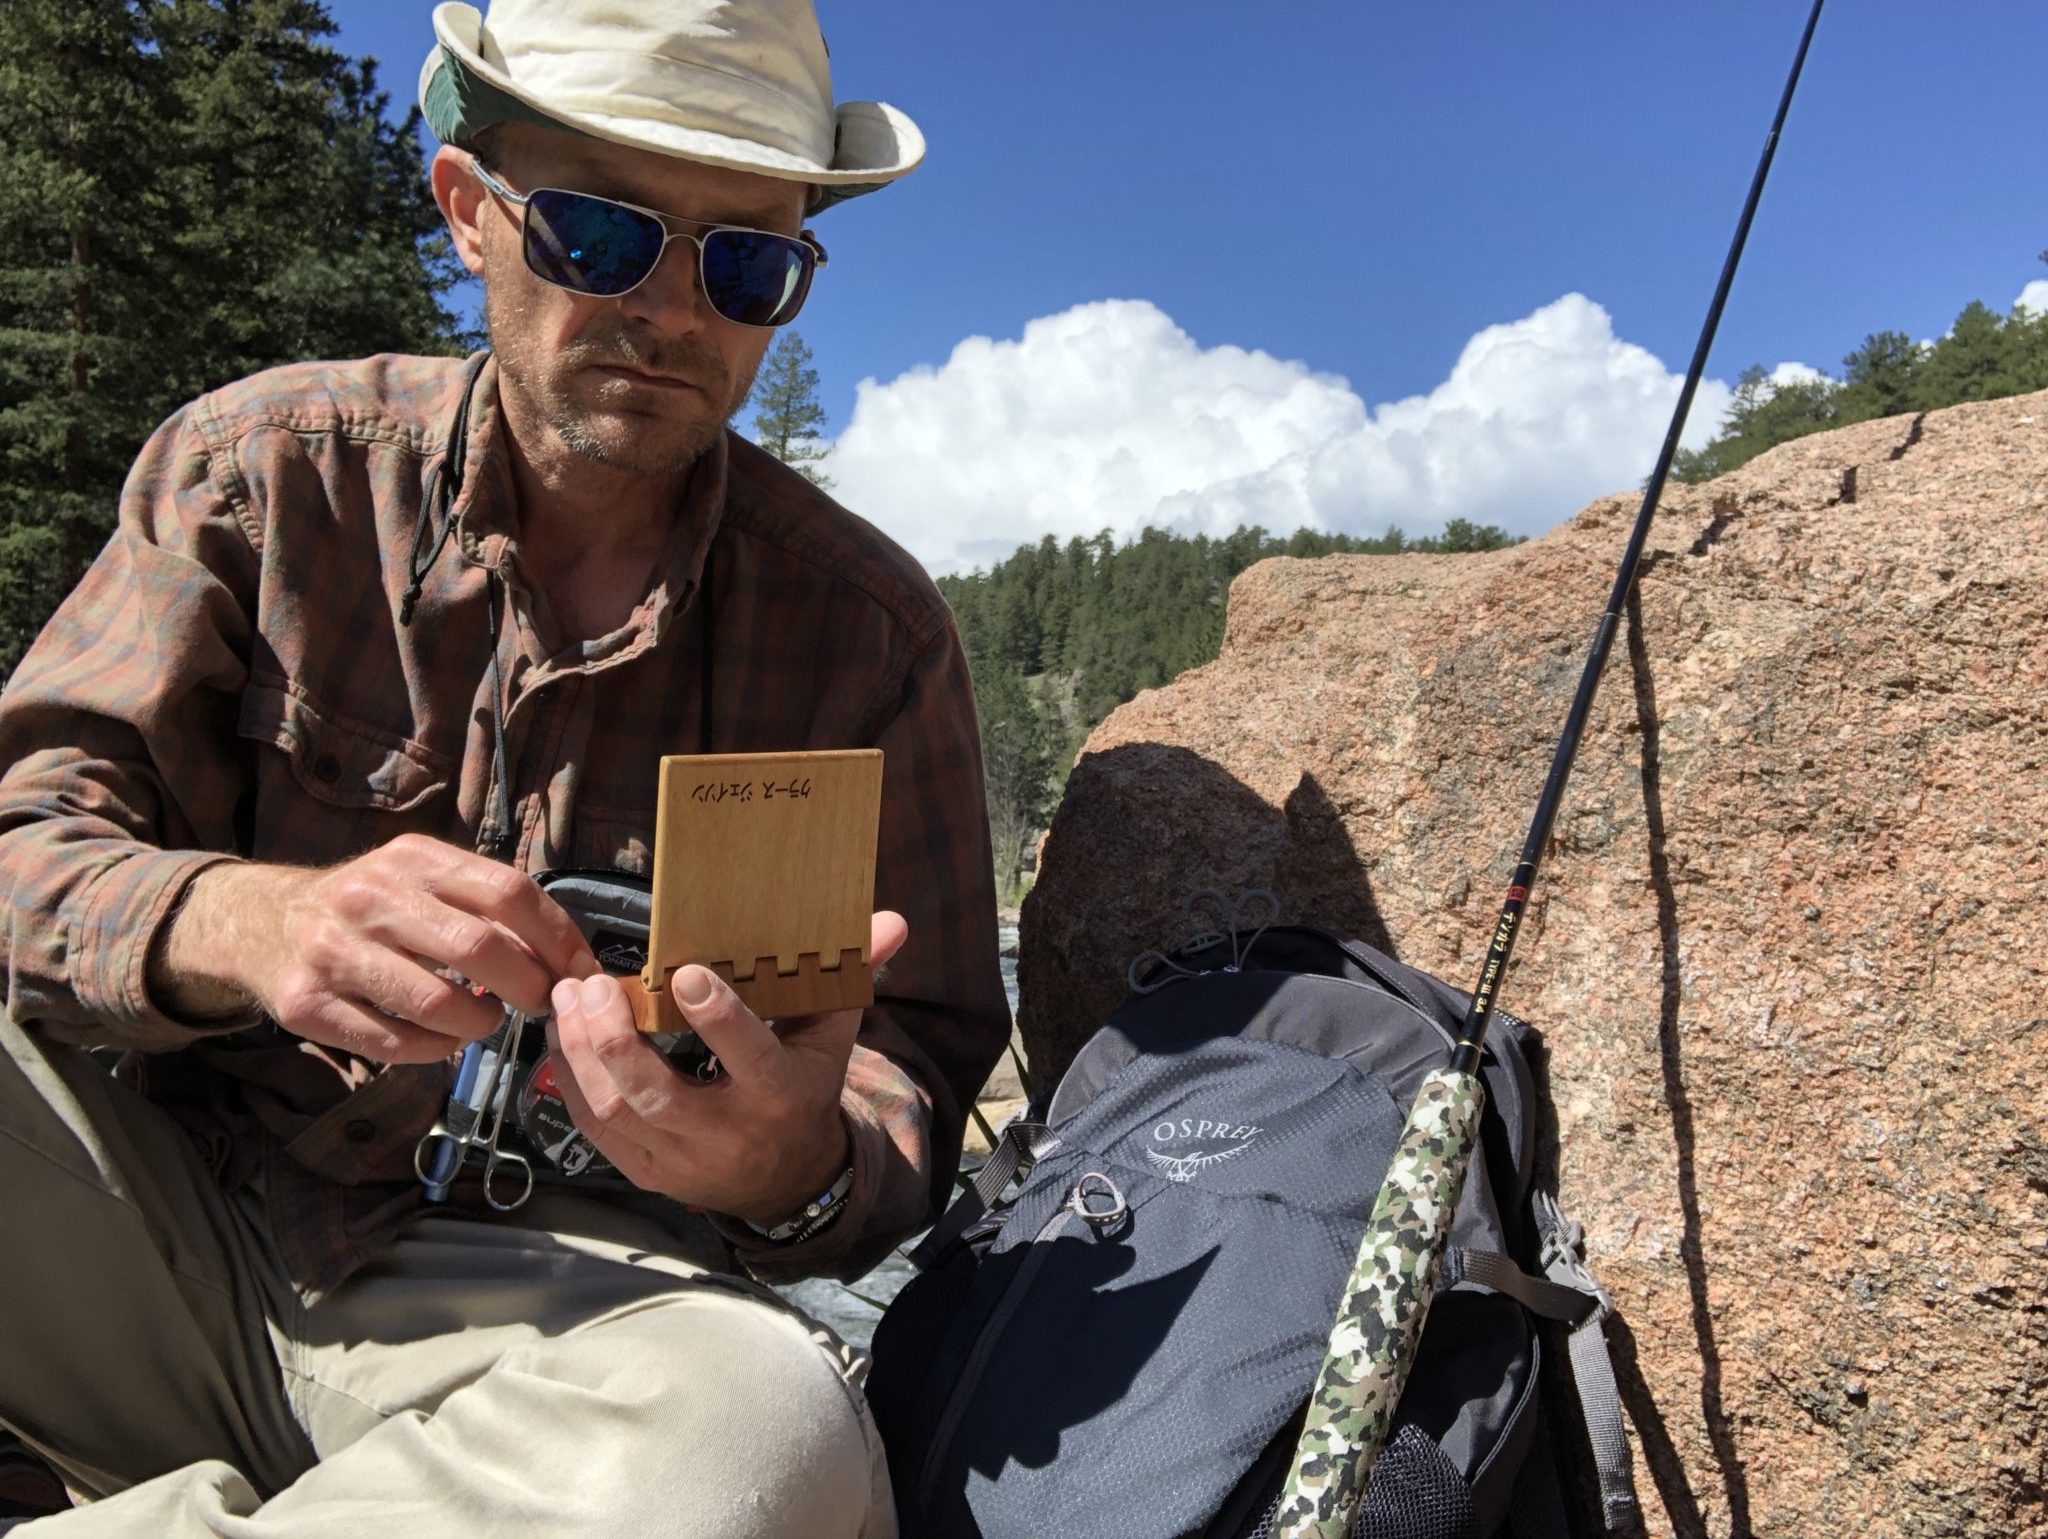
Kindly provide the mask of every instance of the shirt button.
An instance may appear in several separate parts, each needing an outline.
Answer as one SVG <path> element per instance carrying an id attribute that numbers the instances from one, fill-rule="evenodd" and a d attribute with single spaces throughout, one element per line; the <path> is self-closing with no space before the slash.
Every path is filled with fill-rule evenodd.
<path id="1" fill-rule="evenodd" d="M 339 776 L 341 767 L 337 758 L 330 753 L 322 753 L 313 761 L 312 772 L 316 779 L 331 785 Z"/>
<path id="2" fill-rule="evenodd" d="M 344 1135 L 348 1142 L 360 1145 L 369 1143 L 376 1137 L 377 1129 L 373 1121 L 358 1118 L 350 1121 L 344 1127 Z"/>

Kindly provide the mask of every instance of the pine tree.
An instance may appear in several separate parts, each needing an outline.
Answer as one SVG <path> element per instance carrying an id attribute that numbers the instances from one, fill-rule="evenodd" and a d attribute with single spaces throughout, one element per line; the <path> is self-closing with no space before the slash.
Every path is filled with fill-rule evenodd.
<path id="1" fill-rule="evenodd" d="M 0 670 L 9 670 L 111 530 L 117 494 L 137 448 L 160 421 L 186 399 L 263 367 L 309 357 L 346 358 L 379 351 L 452 352 L 470 340 L 441 300 L 461 277 L 427 187 L 412 115 L 391 123 L 372 68 L 327 46 L 335 27 L 316 0 L 8 0 L 0 9 Z"/>
<path id="2" fill-rule="evenodd" d="M 1673 476 L 1683 482 L 1699 482 L 1727 473 L 1767 449 L 1811 432 L 1840 424 L 1839 397 L 1843 387 L 1827 377 L 1775 385 L 1759 363 L 1743 371 L 1733 393 L 1727 420 L 1720 433 L 1700 451 L 1681 451 L 1673 463 Z"/>
<path id="3" fill-rule="evenodd" d="M 1439 553 L 1474 553 L 1500 549 L 1514 542 L 1497 525 L 1477 526 L 1461 516 L 1448 519 L 1443 534 L 1415 542 L 1413 548 Z"/>
<path id="4" fill-rule="evenodd" d="M 985 793 L 997 883 L 1007 899 L 1021 889 L 1024 863 L 1038 832 L 1046 826 L 1055 782 L 1048 731 L 1021 673 L 990 658 L 969 658 L 982 740 Z"/>
<path id="5" fill-rule="evenodd" d="M 1862 345 L 1844 359 L 1844 387 L 1841 417 L 1847 423 L 1892 415 L 1914 409 L 1919 392 L 1918 373 L 1922 359 L 1921 349 L 1903 332 L 1888 331 L 1867 335 Z"/>
<path id="6" fill-rule="evenodd" d="M 756 439 L 760 446 L 822 488 L 829 489 L 833 482 L 818 465 L 829 456 L 829 449 L 819 444 L 819 433 L 827 417 L 817 398 L 819 376 L 811 365 L 812 353 L 797 332 L 785 330 L 765 356 L 750 398 L 756 409 L 754 421 Z"/>
<path id="7" fill-rule="evenodd" d="M 2003 363 L 1998 381 L 2002 393 L 2022 393 L 2048 388 L 2048 310 L 2016 309 L 2003 324 Z"/>
<path id="8" fill-rule="evenodd" d="M 1958 315 L 1948 335 L 1941 340 L 1929 356 L 1924 367 L 1925 384 L 1931 402 L 1946 405 L 1988 399 L 2004 393 L 2000 378 L 2003 355 L 2000 316 L 1981 301 L 1973 301 Z"/>
<path id="9" fill-rule="evenodd" d="M 184 213 L 169 235 L 170 259 L 181 264 L 203 302 L 187 319 L 214 371 L 228 379 L 288 359 L 359 356 L 380 351 L 449 352 L 479 340 L 460 333 L 439 300 L 463 276 L 435 206 L 419 152 L 417 108 L 393 124 L 371 63 L 342 57 L 323 41 L 335 31 L 320 0 L 165 0 L 154 8 L 157 43 L 176 80 L 184 142 L 174 182 Z M 217 273 L 223 261 L 242 269 L 227 283 Z M 189 389 L 204 389 L 219 379 L 192 379 Z"/>
<path id="10" fill-rule="evenodd" d="M 0 10 L 0 666 L 9 669 L 111 527 L 112 498 L 152 416 L 150 338 L 175 331 L 175 312 L 155 288 L 134 224 L 161 219 L 144 165 L 147 145 L 165 110 L 167 81 L 141 51 L 149 35 L 146 17 L 137 6 L 14 0 Z"/>

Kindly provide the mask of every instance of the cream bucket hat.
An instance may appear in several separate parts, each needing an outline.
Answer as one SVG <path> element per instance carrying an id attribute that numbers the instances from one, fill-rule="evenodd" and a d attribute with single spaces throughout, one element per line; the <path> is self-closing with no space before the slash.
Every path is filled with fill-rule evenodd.
<path id="1" fill-rule="evenodd" d="M 439 46 L 425 59 L 419 97 L 427 120 L 444 142 L 459 144 L 490 121 L 540 121 L 609 141 L 707 164 L 809 183 L 817 189 L 811 209 L 878 188 L 912 171 L 924 155 L 924 138 L 909 117 L 885 103 L 833 103 L 828 58 L 811 0 L 495 0 L 487 17 L 467 3 L 440 3 L 432 15 Z"/>

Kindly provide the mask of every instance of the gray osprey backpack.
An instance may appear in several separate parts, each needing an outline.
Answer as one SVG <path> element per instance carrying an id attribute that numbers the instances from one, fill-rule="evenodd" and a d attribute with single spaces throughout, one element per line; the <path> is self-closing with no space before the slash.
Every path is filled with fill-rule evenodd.
<path id="1" fill-rule="evenodd" d="M 1010 1126 L 989 1163 L 912 1256 L 922 1270 L 886 1311 L 875 1337 L 868 1397 L 885 1439 L 904 1539 L 1235 1539 L 1266 1534 L 1346 1277 L 1419 1080 L 1443 1060 L 1466 1001 L 1455 990 L 1368 947 L 1304 928 L 1265 926 L 1247 938 L 1212 933 L 1134 975 L 1134 993 L 1082 1049 L 1045 1106 Z M 1535 1136 L 1526 1026 L 1503 1015 L 1486 1054 L 1484 1139 L 1455 1218 L 1444 1275 L 1391 1439 L 1374 1475 L 1357 1533 L 1411 1539 L 1570 1534 L 1538 1401 L 1544 1338 L 1568 1332 L 1606 1511 L 1590 1531 L 1610 1531 L 1634 1517 L 1628 1457 L 1601 1325 L 1608 1303 L 1579 1259 L 1576 1231 L 1531 1184 Z"/>

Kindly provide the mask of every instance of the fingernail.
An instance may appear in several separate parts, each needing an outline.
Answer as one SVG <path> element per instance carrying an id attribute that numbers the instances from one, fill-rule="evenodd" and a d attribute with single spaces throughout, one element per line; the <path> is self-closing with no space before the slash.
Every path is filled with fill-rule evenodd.
<path id="1" fill-rule="evenodd" d="M 571 975 L 578 978 L 586 978 L 599 972 L 597 961 L 588 949 L 579 952 L 571 962 Z"/>
<path id="2" fill-rule="evenodd" d="M 578 1008 L 579 992 L 579 984 L 574 978 L 559 980 L 551 990 L 550 999 L 554 1011 L 558 1013 Z"/>
<path id="3" fill-rule="evenodd" d="M 680 1005 L 687 1010 L 699 1009 L 709 1004 L 715 994 L 715 977 L 709 970 L 700 966 L 692 966 L 681 970 L 678 976 L 677 993 Z"/>
<path id="4" fill-rule="evenodd" d="M 611 984 L 605 976 L 601 974 L 584 979 L 578 986 L 582 1008 L 588 1013 L 604 1007 Z"/>

